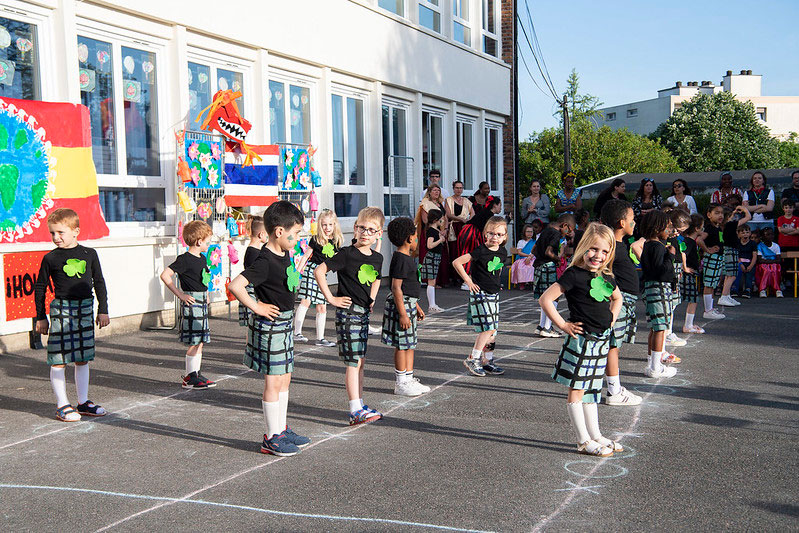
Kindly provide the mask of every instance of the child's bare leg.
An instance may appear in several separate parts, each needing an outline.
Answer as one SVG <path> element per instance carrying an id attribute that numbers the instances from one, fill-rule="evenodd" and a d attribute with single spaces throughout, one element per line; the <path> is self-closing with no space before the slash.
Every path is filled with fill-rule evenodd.
<path id="1" fill-rule="evenodd" d="M 731 288 L 735 280 L 735 276 L 725 276 L 724 278 L 722 290 L 722 296 L 730 296 Z"/>
<path id="2" fill-rule="evenodd" d="M 363 361 L 361 358 L 356 366 L 347 365 L 345 371 L 345 386 L 348 398 L 348 400 L 352 401 L 362 399 L 362 388 L 361 388 L 363 369 L 362 371 Z"/>
<path id="3" fill-rule="evenodd" d="M 619 376 L 619 349 L 612 346 L 609 350 L 607 358 L 606 375 L 608 377 L 615 376 Z"/>
<path id="4" fill-rule="evenodd" d="M 488 331 L 480 332 L 477 337 L 474 344 L 473 349 L 473 354 L 475 350 L 481 354 L 482 354 L 483 349 L 490 340 L 492 336 L 496 333 L 496 330 L 490 330 Z"/>

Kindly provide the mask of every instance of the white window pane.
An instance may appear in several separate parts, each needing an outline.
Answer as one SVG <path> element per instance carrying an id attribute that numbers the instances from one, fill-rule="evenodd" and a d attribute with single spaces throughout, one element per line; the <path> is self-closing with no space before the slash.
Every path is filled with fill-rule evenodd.
<path id="1" fill-rule="evenodd" d="M 419 21 L 420 25 L 440 33 L 440 13 L 437 12 L 427 7 L 420 5 L 419 8 Z"/>
<path id="2" fill-rule="evenodd" d="M 0 96 L 11 98 L 41 100 L 41 94 L 39 72 L 39 52 L 36 25 L 0 17 L 0 26 L 3 39 L 10 39 L 10 44 L 0 49 Z"/>
<path id="3" fill-rule="evenodd" d="M 190 62 L 188 63 L 189 83 L 189 101 L 190 105 L 189 118 L 190 123 L 189 129 L 197 131 L 201 130 L 202 119 L 197 121 L 199 113 L 211 103 L 211 92 L 210 67 L 206 65 Z"/>
<path id="4" fill-rule="evenodd" d="M 242 96 L 235 101 L 241 113 L 243 113 L 245 108 L 245 96 L 243 92 L 243 73 L 221 69 L 217 69 L 217 90 L 231 90 L 234 92 L 242 92 Z"/>
<path id="5" fill-rule="evenodd" d="M 123 67 L 123 76 L 124 120 L 125 124 L 127 173 L 131 175 L 156 176 L 160 175 L 160 171 L 156 69 L 156 57 L 154 53 L 126 47 L 122 47 Z"/>
<path id="6" fill-rule="evenodd" d="M 311 139 L 310 116 L 310 90 L 307 88 L 290 85 L 290 99 L 287 103 L 290 109 L 289 113 L 291 134 L 291 142 L 299 144 L 310 144 Z"/>
<path id="7" fill-rule="evenodd" d="M 347 98 L 347 158 L 349 169 L 348 176 L 350 185 L 365 185 L 364 154 L 363 102 L 357 99 Z"/>
<path id="8" fill-rule="evenodd" d="M 269 81 L 269 113 L 270 135 L 271 143 L 286 143 L 285 109 L 285 101 L 286 97 L 284 84 L 280 82 Z"/>
<path id="9" fill-rule="evenodd" d="M 78 35 L 78 51 L 80 75 L 81 103 L 89 109 L 92 141 L 92 156 L 98 174 L 117 174 L 117 144 L 115 122 L 115 107 L 112 48 L 110 43 L 84 37 Z"/>
<path id="10" fill-rule="evenodd" d="M 344 185 L 344 133 L 343 118 L 342 97 L 337 95 L 332 95 L 331 100 L 332 127 L 333 141 L 333 169 L 334 185 Z"/>
<path id="11" fill-rule="evenodd" d="M 404 0 L 378 0 L 378 6 L 382 8 L 392 12 L 403 17 L 404 13 Z"/>
<path id="12" fill-rule="evenodd" d="M 464 44 L 469 45 L 471 44 L 470 29 L 467 27 L 457 22 L 453 22 L 453 39 Z"/>

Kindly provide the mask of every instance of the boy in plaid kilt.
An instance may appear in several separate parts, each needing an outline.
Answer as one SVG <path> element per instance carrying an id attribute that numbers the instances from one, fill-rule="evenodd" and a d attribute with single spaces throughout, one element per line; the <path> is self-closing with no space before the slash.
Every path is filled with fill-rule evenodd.
<path id="1" fill-rule="evenodd" d="M 665 339 L 670 319 L 672 298 L 671 294 L 674 277 L 674 269 L 673 256 L 677 253 L 674 247 L 666 245 L 666 241 L 670 233 L 671 222 L 668 215 L 662 211 L 654 210 L 645 214 L 641 220 L 641 235 L 647 240 L 644 244 L 640 259 L 643 276 L 647 318 L 650 329 L 648 340 L 649 361 L 645 371 L 646 375 L 653 378 L 672 377 L 676 374 L 676 368 L 663 365 L 664 359 L 672 355 L 665 351 Z M 674 357 L 665 362 L 678 362 Z"/>
<path id="2" fill-rule="evenodd" d="M 635 226 L 634 213 L 631 204 L 624 200 L 611 199 L 603 205 L 600 215 L 601 221 L 614 232 L 615 250 L 612 265 L 613 274 L 622 298 L 622 305 L 612 329 L 605 372 L 608 383 L 608 393 L 605 397 L 605 403 L 614 406 L 634 406 L 642 403 L 642 398 L 634 394 L 620 384 L 619 353 L 623 342 L 634 343 L 636 327 L 636 304 L 639 292 L 639 281 L 636 267 L 629 254 L 628 238 L 633 235 Z"/>
<path id="3" fill-rule="evenodd" d="M 703 318 L 708 319 L 722 319 L 726 317 L 718 309 L 714 309 L 713 294 L 721 279 L 723 271 L 723 256 L 724 246 L 723 229 L 724 211 L 722 205 L 712 203 L 708 205 L 707 220 L 704 227 L 705 233 L 697 238 L 697 244 L 704 254 L 702 275 L 703 283 L 703 295 L 704 309 Z"/>
<path id="4" fill-rule="evenodd" d="M 720 306 L 737 306 L 741 303 L 731 297 L 731 290 L 738 273 L 739 265 L 739 248 L 741 244 L 738 238 L 738 228 L 751 220 L 751 213 L 741 205 L 737 205 L 733 208 L 725 206 L 724 211 L 724 223 L 722 233 L 724 246 L 723 257 L 724 257 L 722 294 L 718 302 Z M 728 205 L 738 202 L 738 195 L 729 195 L 728 200 Z"/>
<path id="5" fill-rule="evenodd" d="M 316 345 L 324 347 L 334 347 L 335 343 L 326 339 L 324 335 L 327 312 L 326 300 L 316 281 L 314 274 L 315 269 L 327 259 L 334 256 L 343 243 L 343 238 L 336 214 L 329 209 L 321 210 L 317 221 L 315 234 L 309 241 L 311 256 L 307 263 L 302 276 L 297 296 L 300 302 L 297 308 L 294 327 L 295 331 L 295 342 L 309 342 L 308 338 L 303 335 L 302 328 L 307 312 L 311 305 L 315 305 Z"/>
<path id="6" fill-rule="evenodd" d="M 396 249 L 392 257 L 389 270 L 391 291 L 386 299 L 383 315 L 383 326 L 381 342 L 394 348 L 395 377 L 396 381 L 394 394 L 405 396 L 416 396 L 431 391 L 430 387 L 422 384 L 413 376 L 414 360 L 414 353 L 417 343 L 417 320 L 421 321 L 426 316 L 418 304 L 421 287 L 419 276 L 415 261 L 410 257 L 417 251 L 418 241 L 414 220 L 406 217 L 397 217 L 390 222 L 387 229 L 389 239 Z"/>
<path id="7" fill-rule="evenodd" d="M 610 270 L 617 243 L 612 229 L 599 223 L 590 223 L 576 248 L 570 265 L 558 280 L 539 299 L 539 303 L 556 326 L 567 334 L 552 374 L 554 380 L 567 386 L 567 412 L 577 436 L 578 452 L 591 455 L 605 457 L 624 450 L 620 444 L 604 437 L 599 429 L 597 403 L 600 399 L 608 353 L 612 335 L 612 326 L 622 307 L 622 295 Z M 565 321 L 553 304 L 561 296 L 565 296 L 570 315 L 569 321 Z"/>
<path id="8" fill-rule="evenodd" d="M 297 245 L 304 218 L 298 208 L 288 201 L 282 200 L 270 205 L 262 217 L 269 238 L 256 260 L 230 283 L 228 288 L 241 304 L 251 310 L 246 348 L 243 363 L 249 368 L 264 375 L 264 387 L 261 404 L 264 415 L 265 431 L 261 445 L 260 452 L 281 456 L 293 456 L 310 443 L 310 439 L 295 433 L 287 424 L 287 414 L 291 377 L 294 367 L 293 307 L 299 275 L 308 256 L 298 257 L 296 269 L 289 252 Z M 250 297 L 246 289 L 248 284 L 252 284 L 257 298 Z"/>
<path id="9" fill-rule="evenodd" d="M 507 222 L 503 217 L 496 215 L 488 220 L 484 228 L 484 243 L 468 253 L 459 257 L 453 262 L 453 266 L 470 289 L 467 313 L 467 325 L 471 325 L 478 334 L 469 357 L 464 360 L 464 365 L 471 374 L 482 377 L 488 374 L 501 375 L 505 370 L 493 363 L 495 342 L 499 321 L 499 292 L 501 288 L 502 269 L 508 261 L 507 252 L 503 246 L 507 239 Z M 465 269 L 466 263 L 472 263 L 468 274 Z"/>
<path id="10" fill-rule="evenodd" d="M 77 239 L 80 232 L 80 222 L 77 213 L 73 209 L 57 208 L 47 218 L 48 228 L 56 248 L 43 257 L 34 288 L 34 297 L 36 309 L 36 333 L 49 335 L 47 346 L 47 362 L 50 366 L 50 381 L 57 400 L 56 419 L 66 422 L 80 421 L 81 416 L 104 416 L 107 410 L 88 399 L 89 371 L 88 362 L 94 359 L 95 353 L 93 303 L 96 294 L 98 305 L 97 326 L 101 328 L 109 325 L 107 290 L 96 250 L 78 244 Z M 67 400 L 65 377 L 65 365 L 75 363 L 75 377 L 78 400 L 77 410 Z M 55 297 L 50 304 L 50 321 L 48 322 L 46 311 L 46 290 L 51 287 Z"/>
<path id="11" fill-rule="evenodd" d="M 533 295 L 537 300 L 557 279 L 557 267 L 565 250 L 560 244 L 561 239 L 574 232 L 576 225 L 575 217 L 568 212 L 560 215 L 556 221 L 549 224 L 540 234 L 533 249 L 533 253 L 535 257 L 534 266 Z M 552 322 L 542 308 L 540 314 L 539 324 L 535 331 L 537 336 L 554 338 L 562 336 L 552 328 Z"/>
<path id="12" fill-rule="evenodd" d="M 350 426 L 378 420 L 384 416 L 379 411 L 369 408 L 363 401 L 364 362 L 366 354 L 369 325 L 369 316 L 380 286 L 380 274 L 382 266 L 382 255 L 370 248 L 382 235 L 385 217 L 378 207 L 366 207 L 359 212 L 354 228 L 355 243 L 342 249 L 315 269 L 315 278 L 327 301 L 336 307 L 336 323 L 339 357 L 345 365 L 345 384 L 348 400 Z M 331 292 L 326 279 L 327 271 L 336 271 L 338 275 L 338 287 L 336 296 Z"/>
<path id="13" fill-rule="evenodd" d="M 267 240 L 267 236 L 261 216 L 251 216 L 248 219 L 247 224 L 250 237 L 250 241 L 244 255 L 243 264 L 245 270 L 255 262 Z M 239 316 L 239 325 L 247 327 L 249 324 L 250 311 L 246 306 L 239 304 L 238 308 Z M 252 298 L 256 297 L 253 285 L 249 284 L 246 288 L 247 292 Z"/>
<path id="14" fill-rule="evenodd" d="M 434 313 L 441 312 L 444 310 L 436 304 L 435 295 L 436 280 L 439 274 L 442 258 L 442 254 L 446 245 L 446 232 L 444 228 L 446 220 L 444 212 L 437 209 L 431 209 L 427 214 L 428 226 L 425 234 L 426 244 L 426 251 L 420 269 L 421 280 L 426 281 L 427 285 L 426 292 L 428 300 L 428 313 Z"/>
<path id="15" fill-rule="evenodd" d="M 683 237 L 685 261 L 685 269 L 679 287 L 681 298 L 687 304 L 683 332 L 689 333 L 704 334 L 704 329 L 694 324 L 694 320 L 699 294 L 699 283 L 700 262 L 698 246 L 696 240 L 702 233 L 704 225 L 704 217 L 698 214 L 690 216 L 690 225 L 683 233 Z"/>
<path id="16" fill-rule="evenodd" d="M 204 389 L 215 387 L 216 383 L 206 378 L 200 373 L 203 343 L 210 342 L 210 332 L 208 320 L 208 304 L 207 289 L 210 275 L 205 254 L 208 249 L 213 234 L 210 226 L 202 221 L 197 220 L 187 223 L 183 230 L 183 238 L 188 246 L 188 251 L 178 256 L 174 262 L 163 270 L 159 278 L 180 301 L 179 332 L 180 341 L 188 347 L 185 358 L 185 372 L 181 384 L 184 389 Z M 174 283 L 176 273 L 181 284 L 179 289 Z"/>

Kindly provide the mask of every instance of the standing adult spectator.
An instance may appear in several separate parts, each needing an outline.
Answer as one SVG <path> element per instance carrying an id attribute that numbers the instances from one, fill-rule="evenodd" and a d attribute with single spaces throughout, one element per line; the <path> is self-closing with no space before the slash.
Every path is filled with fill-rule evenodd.
<path id="1" fill-rule="evenodd" d="M 610 186 L 599 194 L 595 203 L 593 211 L 596 219 L 599 219 L 601 214 L 601 210 L 605 203 L 610 200 L 615 199 L 627 201 L 625 193 L 626 187 L 626 181 L 620 178 L 617 178 L 612 181 Z"/>
<path id="2" fill-rule="evenodd" d="M 655 183 L 652 178 L 643 178 L 639 188 L 636 193 L 632 203 L 636 223 L 637 225 L 642 216 L 651 211 L 661 209 L 663 201 Z"/>
<path id="3" fill-rule="evenodd" d="M 686 181 L 680 178 L 674 180 L 672 186 L 672 195 L 666 200 L 669 202 L 676 208 L 686 211 L 692 215 L 697 213 L 697 206 Z"/>
<path id="4" fill-rule="evenodd" d="M 474 211 L 475 214 L 482 210 L 485 204 L 487 199 L 490 195 L 490 186 L 487 182 L 483 181 L 478 186 L 478 188 L 473 195 L 468 199 L 472 202 Z"/>
<path id="5" fill-rule="evenodd" d="M 716 203 L 722 205 L 725 203 L 726 199 L 729 195 L 736 194 L 739 196 L 743 197 L 742 191 L 737 187 L 733 187 L 733 179 L 731 173 L 727 172 L 723 172 L 720 178 L 720 187 L 711 194 L 711 203 Z"/>
<path id="6" fill-rule="evenodd" d="M 420 264 L 427 252 L 426 234 L 428 227 L 428 214 L 433 210 L 437 210 L 441 211 L 442 217 L 445 212 L 444 200 L 441 193 L 441 186 L 433 184 L 429 186 L 421 202 L 416 214 L 415 221 L 417 228 L 419 258 Z M 449 270 L 444 268 L 439 268 L 439 273 L 436 279 L 436 286 L 441 287 L 445 286 L 449 279 Z M 441 262 L 442 265 L 449 263 L 449 255 L 446 247 L 443 247 Z M 447 230 L 446 222 L 443 230 Z M 442 280 L 442 271 L 444 279 Z"/>
<path id="7" fill-rule="evenodd" d="M 483 206 L 469 221 L 465 223 L 458 236 L 458 257 L 468 253 L 484 243 L 483 231 L 487 221 L 493 216 L 501 212 L 501 202 L 500 198 L 489 195 L 486 200 Z M 465 283 L 460 287 L 465 290 L 470 290 Z M 468 263 L 465 267 L 467 272 L 470 271 Z"/>
<path id="8" fill-rule="evenodd" d="M 453 195 L 447 198 L 444 203 L 446 216 L 449 224 L 447 246 L 450 258 L 454 258 L 458 257 L 458 236 L 465 223 L 474 216 L 474 211 L 472 201 L 462 195 L 464 190 L 464 185 L 462 181 L 456 181 L 452 183 L 453 189 Z M 449 272 L 450 279 L 455 282 L 459 279 L 450 260 L 445 265 Z"/>
<path id="9" fill-rule="evenodd" d="M 440 184 L 441 176 L 440 170 L 436 169 L 430 169 L 428 177 L 428 185 L 427 189 L 423 189 L 422 194 L 420 198 L 420 203 L 424 198 L 426 193 L 430 186 L 435 185 L 439 186 L 441 189 L 441 194 L 442 198 L 446 198 L 450 196 L 450 192 Z"/>
<path id="10" fill-rule="evenodd" d="M 799 203 L 799 170 L 794 170 L 791 175 L 792 181 L 792 186 L 783 190 L 781 196 L 781 200 L 788 200 L 792 202 L 795 206 Z"/>
<path id="11" fill-rule="evenodd" d="M 540 220 L 545 227 L 549 222 L 549 215 L 551 207 L 550 200 L 547 194 L 542 194 L 540 181 L 534 179 L 531 183 L 529 189 L 530 195 L 523 200 L 521 210 L 522 217 L 524 224 L 531 224 L 535 219 Z"/>
<path id="12" fill-rule="evenodd" d="M 775 201 L 774 191 L 766 186 L 767 182 L 764 172 L 759 171 L 755 171 L 750 178 L 750 188 L 744 192 L 742 205 L 749 211 L 752 217 L 748 224 L 755 229 L 761 229 L 773 226 L 773 212 Z"/>
<path id="13" fill-rule="evenodd" d="M 575 174 L 572 172 L 564 172 L 561 179 L 562 190 L 557 191 L 555 204 L 554 208 L 558 215 L 565 213 L 573 213 L 577 210 L 582 208 L 581 191 L 575 188 Z"/>

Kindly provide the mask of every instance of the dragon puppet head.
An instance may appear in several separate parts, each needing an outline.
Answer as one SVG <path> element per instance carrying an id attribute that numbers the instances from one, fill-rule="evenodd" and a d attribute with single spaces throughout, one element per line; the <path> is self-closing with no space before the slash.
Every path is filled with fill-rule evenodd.
<path id="1" fill-rule="evenodd" d="M 245 143 L 245 138 L 252 126 L 250 122 L 243 118 L 239 111 L 235 100 L 241 97 L 242 93 L 229 90 L 215 92 L 211 104 L 200 112 L 196 120 L 200 119 L 207 112 L 206 116 L 201 125 L 202 130 L 216 131 L 222 134 L 226 139 L 228 149 L 233 150 L 238 146 L 247 156 L 244 165 L 250 164 L 253 157 L 260 159 Z"/>

